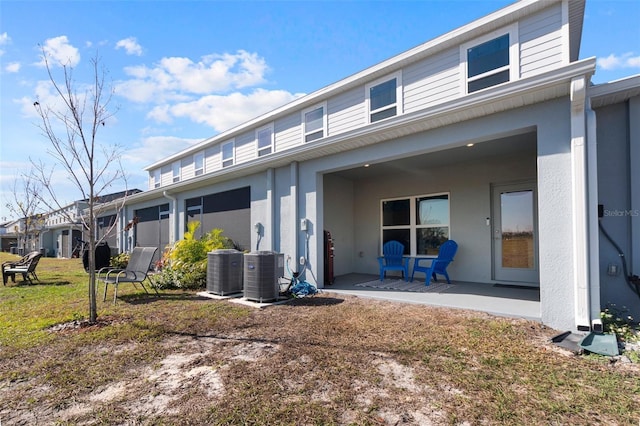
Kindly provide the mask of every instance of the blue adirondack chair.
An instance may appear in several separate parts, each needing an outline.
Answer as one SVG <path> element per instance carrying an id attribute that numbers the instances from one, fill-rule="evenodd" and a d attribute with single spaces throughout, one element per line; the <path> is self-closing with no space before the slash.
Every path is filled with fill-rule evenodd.
<path id="1" fill-rule="evenodd" d="M 436 282 L 437 280 L 436 274 L 444 275 L 448 283 L 450 284 L 450 280 L 446 268 L 452 262 L 457 251 L 458 246 L 456 242 L 452 240 L 448 240 L 442 244 L 439 251 L 438 257 L 434 259 L 424 258 L 416 258 L 411 276 L 411 281 L 413 281 L 414 275 L 417 272 L 423 272 L 426 274 L 425 281 L 426 279 L 425 285 L 430 285 L 432 277 Z M 431 261 L 430 266 L 422 266 L 419 264 L 423 261 Z"/>
<path id="2" fill-rule="evenodd" d="M 408 281 L 409 258 L 403 258 L 404 250 L 404 245 L 397 241 L 389 241 L 383 245 L 383 256 L 379 257 L 378 258 L 380 269 L 380 280 L 383 281 L 385 276 L 386 271 L 401 271 L 403 275 L 404 280 Z"/>

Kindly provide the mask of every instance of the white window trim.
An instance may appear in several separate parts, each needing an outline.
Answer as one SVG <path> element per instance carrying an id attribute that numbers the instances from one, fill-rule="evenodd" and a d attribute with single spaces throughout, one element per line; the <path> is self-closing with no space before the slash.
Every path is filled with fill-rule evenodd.
<path id="1" fill-rule="evenodd" d="M 461 84 L 461 95 L 469 94 L 468 89 L 468 83 L 499 72 L 509 69 L 509 83 L 518 80 L 520 75 L 520 62 L 518 28 L 518 23 L 513 24 L 502 28 L 475 39 L 460 46 L 460 66 L 459 71 Z M 497 38 L 509 33 L 509 65 L 501 68 L 497 68 L 469 79 L 467 69 L 467 50 L 473 47 Z M 472 92 L 471 93 L 477 93 L 497 86 L 491 86 L 486 88 Z"/>
<path id="2" fill-rule="evenodd" d="M 152 185 L 149 185 L 153 188 L 159 188 L 161 185 L 161 171 L 158 167 L 158 169 L 153 170 L 151 178 L 153 183 Z"/>
<path id="3" fill-rule="evenodd" d="M 225 142 L 220 145 L 220 160 L 221 168 L 229 167 L 234 165 L 236 163 L 235 158 L 236 157 L 235 140 L 231 140 L 226 142 Z M 224 159 L 224 147 L 228 145 L 231 145 L 232 149 L 232 151 L 231 158 Z M 226 162 L 230 160 L 232 164 L 229 164 L 225 165 L 225 161 Z"/>
<path id="4" fill-rule="evenodd" d="M 372 124 L 371 117 L 374 113 L 388 109 L 394 106 L 396 107 L 396 114 L 397 115 L 373 122 L 375 123 L 399 116 L 403 114 L 403 96 L 402 73 L 400 71 L 394 73 L 378 79 L 365 85 L 367 124 Z M 379 110 L 371 111 L 370 96 L 370 90 L 371 88 L 386 82 L 395 78 L 396 80 L 396 104 L 394 105 L 389 105 Z"/>
<path id="5" fill-rule="evenodd" d="M 197 153 L 193 155 L 194 171 L 194 176 L 199 176 L 205 174 L 205 166 L 206 168 L 205 159 L 205 155 L 204 151 L 202 151 Z M 197 159 L 198 157 L 202 157 L 201 158 L 202 167 L 198 168 L 197 165 Z"/>
<path id="6" fill-rule="evenodd" d="M 302 142 L 307 144 L 306 137 L 312 132 L 307 132 L 306 127 L 306 122 L 305 118 L 306 114 L 315 110 L 321 108 L 323 109 L 322 130 L 323 134 L 322 138 L 328 137 L 328 126 L 327 101 L 321 103 L 305 109 L 301 112 L 302 132 Z M 318 132 L 317 130 L 312 133 Z"/>
<path id="7" fill-rule="evenodd" d="M 181 178 L 181 161 L 179 160 L 173 162 L 171 167 L 172 173 L 172 181 L 173 183 L 180 182 Z M 177 170 L 177 175 L 176 173 Z"/>
<path id="8" fill-rule="evenodd" d="M 386 198 L 380 200 L 380 253 L 382 253 L 383 238 L 384 230 L 389 229 L 409 229 L 410 237 L 410 252 L 409 256 L 414 257 L 421 257 L 430 258 L 436 256 L 430 255 L 417 255 L 417 238 L 416 240 L 417 229 L 436 227 L 441 227 L 444 225 L 417 225 L 416 210 L 416 202 L 418 198 L 435 197 L 443 195 L 447 195 L 449 204 L 449 209 L 448 222 L 445 226 L 449 227 L 449 240 L 453 239 L 451 229 L 451 192 L 437 192 L 439 193 L 434 193 Z M 383 202 L 390 201 L 405 200 L 409 199 L 409 204 L 410 214 L 409 225 L 384 226 L 383 213 Z"/>
<path id="9" fill-rule="evenodd" d="M 269 125 L 263 126 L 255 130 L 256 155 L 257 157 L 261 157 L 260 156 L 261 151 L 266 151 L 267 147 L 259 148 L 259 136 L 258 138 L 259 133 L 265 130 L 269 129 L 271 133 L 271 139 L 269 148 L 271 152 L 263 154 L 263 156 L 271 154 L 275 152 L 274 140 L 275 140 L 274 124 L 270 123 Z"/>

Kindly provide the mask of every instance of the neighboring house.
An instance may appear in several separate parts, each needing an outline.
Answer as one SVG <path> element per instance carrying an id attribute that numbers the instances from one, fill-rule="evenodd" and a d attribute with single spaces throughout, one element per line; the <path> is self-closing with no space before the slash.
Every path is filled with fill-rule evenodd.
<path id="1" fill-rule="evenodd" d="M 593 87 L 589 81 L 596 68 L 595 58 L 579 59 L 585 1 L 523 0 L 353 75 L 149 166 L 149 190 L 129 197 L 119 226 L 122 231 L 119 247 L 128 251 L 133 245 L 163 245 L 181 239 L 189 220 L 200 220 L 202 233 L 217 227 L 247 250 L 273 250 L 306 262 L 306 279 L 324 287 L 324 231 L 330 231 L 335 244 L 334 274 L 377 273 L 382 243 L 393 238 L 404 242 L 407 256 L 431 256 L 446 238 L 457 240 L 460 249 L 449 271 L 454 280 L 539 287 L 542 322 L 557 329 L 589 330 L 605 303 L 636 301 L 620 274 L 608 276 L 609 264 L 621 266 L 619 256 L 599 233 L 598 204 L 623 216 L 605 216 L 601 220 L 628 255 L 628 270 L 640 272 L 640 203 L 638 167 L 640 160 L 640 77 Z"/>
<path id="2" fill-rule="evenodd" d="M 87 207 L 87 202 L 83 200 L 79 200 L 74 202 L 55 211 L 49 212 L 46 217 L 45 225 L 45 229 L 42 233 L 41 241 L 41 245 L 45 250 L 46 255 L 61 258 L 68 258 L 72 257 L 77 242 L 84 239 L 84 228 L 82 224 L 82 216 L 83 212 Z"/>
<path id="3" fill-rule="evenodd" d="M 22 220 L 11 220 L 0 224 L 0 246 L 2 252 L 13 252 L 17 253 L 18 243 L 18 236 L 20 232 L 23 228 L 24 224 Z"/>
<path id="4" fill-rule="evenodd" d="M 44 215 L 40 214 L 36 214 L 28 218 L 21 218 L 4 223 L 0 225 L 0 243 L 3 251 L 21 255 L 33 251 L 38 250 L 40 245 L 40 237 L 44 223 Z M 26 234 L 27 222 L 29 230 Z"/>
<path id="5" fill-rule="evenodd" d="M 81 255 L 76 249 L 80 246 L 79 242 L 88 240 L 86 229 L 83 224 L 83 219 L 88 213 L 88 200 L 78 200 L 64 207 L 46 214 L 45 226 L 41 233 L 40 247 L 48 256 L 68 258 Z M 118 201 L 125 197 L 141 192 L 138 188 L 97 197 L 96 203 L 96 223 L 96 238 L 106 241 L 114 252 L 118 252 L 119 242 L 117 237 L 119 226 L 114 226 L 118 216 L 117 211 Z"/>

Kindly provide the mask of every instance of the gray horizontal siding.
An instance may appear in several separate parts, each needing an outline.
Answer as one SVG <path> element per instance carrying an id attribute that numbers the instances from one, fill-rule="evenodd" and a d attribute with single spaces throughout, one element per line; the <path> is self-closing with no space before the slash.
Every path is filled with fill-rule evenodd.
<path id="1" fill-rule="evenodd" d="M 239 136 L 235 138 L 235 142 L 236 164 L 238 164 L 246 162 L 256 158 L 257 156 L 257 150 L 255 140 L 255 130 L 252 130 Z"/>
<path id="2" fill-rule="evenodd" d="M 221 153 L 220 155 L 221 148 L 220 148 L 222 144 L 217 144 L 211 147 L 210 147 L 205 150 L 205 173 L 210 173 L 220 169 L 221 167 Z"/>
<path id="3" fill-rule="evenodd" d="M 459 64 L 460 56 L 458 47 L 440 53 L 434 56 L 408 66 L 403 72 L 404 98 L 404 112 L 409 113 L 458 97 L 460 93 L 460 81 Z"/>
<path id="4" fill-rule="evenodd" d="M 563 61 L 562 30 L 562 11 L 560 3 L 546 9 L 535 15 L 525 19 L 519 23 L 520 63 L 520 74 L 521 78 L 525 78 L 537 74 L 551 70 L 561 65 Z M 570 47 L 566 45 L 566 50 Z"/>
<path id="5" fill-rule="evenodd" d="M 170 165 L 163 166 L 161 169 L 161 186 L 165 186 L 170 184 L 174 182 L 173 181 L 171 165 L 169 164 Z"/>
<path id="6" fill-rule="evenodd" d="M 194 176 L 194 167 L 193 156 L 191 155 L 189 156 L 181 159 L 181 181 L 182 181 L 193 178 Z"/>
<path id="7" fill-rule="evenodd" d="M 348 91 L 328 100 L 327 104 L 328 120 L 328 136 L 339 134 L 362 126 L 366 124 L 365 101 L 365 94 L 364 87 L 359 87 Z"/>
<path id="8" fill-rule="evenodd" d="M 463 91 L 460 70 L 460 48 L 456 46 L 406 66 L 402 71 L 403 95 L 403 113 L 411 113 L 458 98 Z M 518 38 L 520 49 L 520 78 L 524 78 L 552 70 L 561 65 L 567 56 L 563 53 L 562 10 L 561 3 L 555 3 L 536 14 L 526 18 L 518 23 Z M 365 86 L 361 85 L 327 99 L 327 136 L 337 135 L 367 125 L 367 119 Z M 275 152 L 281 152 L 303 144 L 302 110 L 298 109 L 274 122 Z M 257 159 L 255 132 L 255 128 L 235 138 L 235 164 L 245 163 Z M 205 172 L 209 173 L 221 169 L 221 142 L 207 149 L 205 153 Z M 191 155 L 182 159 L 182 181 L 194 177 L 193 159 Z M 163 186 L 172 183 L 171 165 L 162 168 L 161 181 Z"/>
<path id="9" fill-rule="evenodd" d="M 301 111 L 296 111 L 295 112 L 282 119 L 278 120 L 274 123 L 275 143 L 275 151 L 278 152 L 291 148 L 302 143 Z"/>

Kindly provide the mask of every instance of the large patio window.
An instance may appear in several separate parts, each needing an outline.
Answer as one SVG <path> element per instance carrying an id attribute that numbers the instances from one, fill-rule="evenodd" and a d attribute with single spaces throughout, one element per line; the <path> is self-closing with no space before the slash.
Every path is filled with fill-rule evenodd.
<path id="1" fill-rule="evenodd" d="M 416 198 L 416 255 L 437 255 L 439 249 L 442 244 L 449 239 L 449 198 L 448 194 L 442 194 L 430 196 L 420 197 Z"/>
<path id="2" fill-rule="evenodd" d="M 450 236 L 449 201 L 449 193 L 426 195 L 396 199 L 382 200 L 381 205 L 382 226 L 381 233 L 381 246 L 388 241 L 393 240 L 401 242 L 405 247 L 405 255 L 418 256 L 426 256 L 437 255 L 440 247 Z"/>

